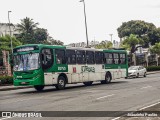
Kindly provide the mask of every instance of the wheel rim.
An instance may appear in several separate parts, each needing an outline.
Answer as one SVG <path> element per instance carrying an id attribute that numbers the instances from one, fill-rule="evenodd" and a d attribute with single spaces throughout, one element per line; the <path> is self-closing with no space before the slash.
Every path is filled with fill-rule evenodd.
<path id="1" fill-rule="evenodd" d="M 59 80 L 59 84 L 60 86 L 64 86 L 65 82 L 64 84 L 64 80 Z"/>
<path id="2" fill-rule="evenodd" d="M 110 81 L 110 76 L 108 74 L 106 77 L 106 81 L 110 82 L 108 81 Z"/>

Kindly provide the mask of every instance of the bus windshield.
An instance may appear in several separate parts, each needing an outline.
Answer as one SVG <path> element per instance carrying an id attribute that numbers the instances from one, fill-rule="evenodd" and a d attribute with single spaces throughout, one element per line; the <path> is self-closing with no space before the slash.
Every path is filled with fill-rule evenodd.
<path id="1" fill-rule="evenodd" d="M 14 68 L 13 66 L 14 71 L 25 71 L 37 69 L 40 67 L 39 53 L 34 53 L 30 54 L 16 55 L 14 57 Z"/>

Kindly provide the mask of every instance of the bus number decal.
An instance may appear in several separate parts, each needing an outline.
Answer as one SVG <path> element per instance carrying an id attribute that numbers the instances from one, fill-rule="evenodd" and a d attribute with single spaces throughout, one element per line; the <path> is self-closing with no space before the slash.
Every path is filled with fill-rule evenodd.
<path id="1" fill-rule="evenodd" d="M 58 70 L 66 70 L 66 67 L 58 67 Z"/>
<path id="2" fill-rule="evenodd" d="M 95 68 L 94 67 L 82 66 L 81 69 L 82 72 L 95 72 Z"/>

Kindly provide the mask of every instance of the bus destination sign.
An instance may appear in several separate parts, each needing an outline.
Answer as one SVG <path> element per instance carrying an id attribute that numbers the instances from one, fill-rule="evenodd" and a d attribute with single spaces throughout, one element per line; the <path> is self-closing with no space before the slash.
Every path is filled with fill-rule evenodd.
<path id="1" fill-rule="evenodd" d="M 35 50 L 39 49 L 35 46 L 26 46 L 28 47 L 23 47 L 14 49 L 14 52 L 25 52 Z"/>

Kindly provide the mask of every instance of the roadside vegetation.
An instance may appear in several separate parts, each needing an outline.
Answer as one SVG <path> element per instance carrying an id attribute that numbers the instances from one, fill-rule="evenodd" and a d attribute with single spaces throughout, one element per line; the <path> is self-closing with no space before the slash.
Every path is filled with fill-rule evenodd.
<path id="1" fill-rule="evenodd" d="M 13 83 L 13 77 L 11 76 L 0 76 L 0 86 L 5 85 L 12 85 Z"/>
<path id="2" fill-rule="evenodd" d="M 146 68 L 148 72 L 153 71 L 160 71 L 160 66 L 150 66 L 146 67 Z"/>

